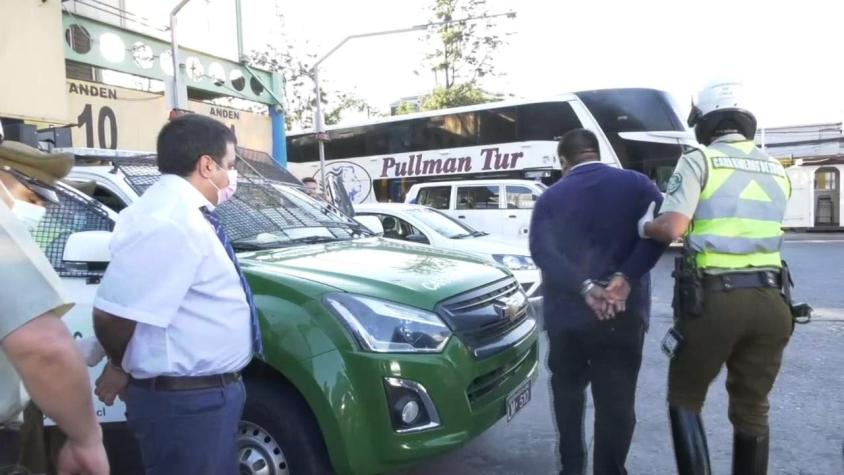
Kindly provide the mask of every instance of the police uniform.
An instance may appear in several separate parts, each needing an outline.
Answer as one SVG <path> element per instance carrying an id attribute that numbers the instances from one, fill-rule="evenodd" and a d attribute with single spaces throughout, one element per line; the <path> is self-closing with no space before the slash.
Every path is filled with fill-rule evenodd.
<path id="1" fill-rule="evenodd" d="M 74 306 L 63 290 L 58 276 L 24 224 L 19 221 L 4 201 L 0 200 L 0 268 L 4 269 L 0 274 L 0 300 L 3 304 L 3 310 L 0 314 L 0 341 L 28 322 L 48 312 L 61 316 Z M 65 155 L 47 155 L 15 142 L 5 141 L 0 146 L 0 170 L 12 169 L 48 183 L 54 182 L 57 177 L 66 175 L 72 163 L 72 157 Z M 21 412 L 27 407 L 28 397 L 16 372 L 4 353 L 0 350 L 0 430 L 4 431 L 3 440 L 8 442 L 22 423 Z M 33 421 L 33 427 L 24 427 L 24 434 L 40 432 Z M 37 451 L 43 453 L 43 439 L 39 439 Z M 11 456 L 7 453 L 0 453 L 0 461 Z M 32 418 L 27 418 L 27 426 Z M 42 424 L 38 419 L 37 426 Z"/>
<path id="2" fill-rule="evenodd" d="M 700 316 L 681 315 L 675 325 L 685 340 L 670 364 L 668 398 L 671 407 L 685 409 L 698 418 L 709 386 L 726 363 L 729 400 L 729 417 L 735 429 L 734 473 L 764 473 L 736 467 L 767 467 L 768 397 L 780 368 L 784 348 L 789 340 L 793 325 L 790 309 L 780 291 L 781 248 L 783 237 L 781 226 L 790 192 L 790 184 L 781 164 L 761 151 L 741 134 L 728 134 L 714 140 L 709 146 L 686 153 L 680 160 L 668 185 L 660 213 L 675 212 L 692 219 L 686 238 L 688 247 L 695 252 L 696 267 L 702 272 L 703 306 Z M 682 425 L 681 416 L 672 412 L 672 428 L 675 432 L 675 448 L 678 452 L 677 425 Z M 698 434 L 685 435 L 700 444 L 707 453 L 705 439 L 701 425 Z M 708 473 L 708 453 L 705 470 L 684 473 Z M 678 453 L 678 469 L 683 471 Z"/>

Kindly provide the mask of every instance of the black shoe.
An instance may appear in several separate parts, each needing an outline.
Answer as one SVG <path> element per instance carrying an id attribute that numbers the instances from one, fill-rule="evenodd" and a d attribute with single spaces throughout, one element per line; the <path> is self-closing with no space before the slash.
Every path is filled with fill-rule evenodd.
<path id="1" fill-rule="evenodd" d="M 679 475 L 711 475 L 711 471 L 706 437 L 700 415 L 690 410 L 673 407 L 669 407 L 669 411 L 676 462 Z"/>
<path id="2" fill-rule="evenodd" d="M 733 475 L 766 475 L 767 471 L 769 447 L 769 435 L 754 436 L 737 432 L 734 435 L 732 471 Z"/>

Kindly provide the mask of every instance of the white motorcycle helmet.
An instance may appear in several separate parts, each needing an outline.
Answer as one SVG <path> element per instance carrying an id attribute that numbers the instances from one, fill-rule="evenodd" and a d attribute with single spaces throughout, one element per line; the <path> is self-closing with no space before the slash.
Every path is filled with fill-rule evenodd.
<path id="1" fill-rule="evenodd" d="M 743 85 L 736 81 L 716 81 L 706 86 L 698 93 L 697 100 L 693 102 L 691 111 L 688 121 L 688 125 L 695 128 L 695 134 L 698 142 L 708 146 L 713 140 L 713 133 L 727 128 L 736 130 L 750 140 L 754 139 L 757 125 L 756 117 L 745 108 L 743 89 Z"/>

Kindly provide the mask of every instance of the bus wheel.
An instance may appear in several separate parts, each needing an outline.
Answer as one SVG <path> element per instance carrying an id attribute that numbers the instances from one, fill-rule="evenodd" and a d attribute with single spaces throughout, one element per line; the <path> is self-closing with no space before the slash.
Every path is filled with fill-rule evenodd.
<path id="1" fill-rule="evenodd" d="M 237 436 L 239 471 L 240 475 L 320 475 L 333 473 L 321 432 L 310 409 L 300 395 L 288 385 L 265 380 L 252 381 L 246 380 L 247 399 Z"/>

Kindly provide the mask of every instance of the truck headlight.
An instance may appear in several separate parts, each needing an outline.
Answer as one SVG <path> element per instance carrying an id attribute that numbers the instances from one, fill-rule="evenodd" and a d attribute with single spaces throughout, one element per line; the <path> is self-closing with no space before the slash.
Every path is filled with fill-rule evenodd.
<path id="1" fill-rule="evenodd" d="M 510 255 L 503 255 L 497 254 L 492 256 L 497 262 L 506 266 L 511 270 L 534 270 L 537 268 L 532 258 L 528 256 Z"/>
<path id="2" fill-rule="evenodd" d="M 442 351 L 451 336 L 451 331 L 436 314 L 425 310 L 370 297 L 345 293 L 334 293 L 325 297 L 325 302 L 348 326 L 363 349 L 374 352 L 385 353 L 433 353 Z"/>

